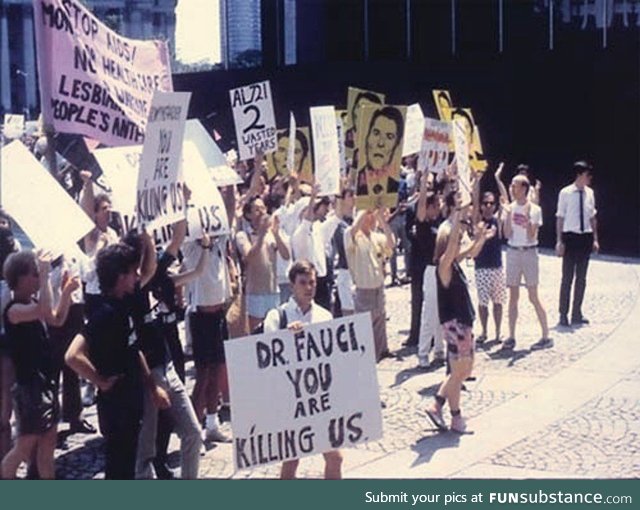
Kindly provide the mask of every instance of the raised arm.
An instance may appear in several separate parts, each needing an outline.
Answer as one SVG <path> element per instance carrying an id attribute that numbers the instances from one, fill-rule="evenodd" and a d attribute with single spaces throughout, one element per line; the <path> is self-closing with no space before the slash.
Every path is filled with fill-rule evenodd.
<path id="1" fill-rule="evenodd" d="M 502 171 L 504 167 L 504 163 L 501 161 L 494 175 L 500 196 L 500 200 L 501 204 L 509 204 L 511 200 L 510 199 L 508 191 L 501 179 Z"/>
<path id="2" fill-rule="evenodd" d="M 140 234 L 142 243 L 142 256 L 140 264 L 140 283 L 141 287 L 145 287 L 154 276 L 157 268 L 157 260 L 155 252 L 155 248 L 152 239 L 146 231 L 144 231 Z"/>

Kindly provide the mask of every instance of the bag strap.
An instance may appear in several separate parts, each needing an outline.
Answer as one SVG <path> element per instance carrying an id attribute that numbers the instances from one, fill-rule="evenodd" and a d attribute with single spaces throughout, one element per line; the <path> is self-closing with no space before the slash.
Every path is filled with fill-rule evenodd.
<path id="1" fill-rule="evenodd" d="M 288 324 L 287 316 L 285 311 L 284 309 L 284 305 L 281 305 L 277 307 L 277 309 L 279 317 L 279 329 L 286 329 Z"/>

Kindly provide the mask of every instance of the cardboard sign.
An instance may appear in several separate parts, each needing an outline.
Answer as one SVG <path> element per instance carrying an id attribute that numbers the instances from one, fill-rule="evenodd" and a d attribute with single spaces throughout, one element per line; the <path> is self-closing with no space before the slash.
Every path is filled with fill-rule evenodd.
<path id="1" fill-rule="evenodd" d="M 63 253 L 75 253 L 78 249 L 77 242 L 92 230 L 95 226 L 93 222 L 80 207 L 60 186 L 51 174 L 43 167 L 20 141 L 15 141 L 2 148 L 0 166 L 2 168 L 0 185 L 2 206 L 12 215 L 37 248 L 50 249 L 55 257 Z"/>
<path id="2" fill-rule="evenodd" d="M 348 171 L 347 164 L 345 141 L 345 125 L 347 114 L 347 110 L 336 110 L 336 126 L 338 138 L 339 155 L 340 165 L 340 173 L 343 177 L 347 176 Z"/>
<path id="3" fill-rule="evenodd" d="M 313 164 L 313 158 L 308 127 L 298 127 L 295 131 L 295 142 L 293 146 L 293 168 L 298 173 L 299 179 L 303 182 L 312 183 L 314 171 Z M 267 163 L 267 179 L 270 183 L 277 175 L 288 175 L 287 162 L 290 145 L 290 129 L 282 129 L 277 131 L 277 149 L 271 154 L 266 157 Z"/>
<path id="4" fill-rule="evenodd" d="M 471 203 L 470 169 L 469 160 L 469 144 L 467 126 L 463 120 L 457 118 L 453 120 L 453 135 L 455 150 L 456 171 L 458 176 L 459 190 L 462 195 L 462 205 Z"/>
<path id="5" fill-rule="evenodd" d="M 357 88 L 353 87 L 349 87 L 347 97 L 347 115 L 345 129 L 345 142 L 346 158 L 352 161 L 352 165 L 354 165 L 353 161 L 358 139 L 359 113 L 361 108 L 366 105 L 383 105 L 385 102 L 385 95 L 377 92 Z"/>
<path id="6" fill-rule="evenodd" d="M 339 194 L 340 188 L 340 165 L 338 136 L 336 126 L 335 111 L 333 106 L 325 106 L 323 107 L 314 107 L 310 108 L 310 116 L 312 128 L 314 153 L 315 182 L 319 187 L 318 196 L 335 195 Z"/>
<path id="7" fill-rule="evenodd" d="M 289 144 L 288 148 L 287 157 L 287 163 L 286 167 L 289 174 L 294 171 L 295 159 L 295 144 Z M 290 112 L 289 133 L 289 139 L 295 138 L 296 128 L 296 121 L 293 112 Z"/>
<path id="8" fill-rule="evenodd" d="M 153 98 L 147 125 L 147 130 L 140 165 L 140 170 L 137 183 L 137 192 L 136 209 L 139 223 L 147 226 L 151 229 L 174 223 L 184 217 L 183 183 L 179 175 L 180 161 L 186 120 L 191 93 L 185 92 L 168 93 L 156 92 Z"/>
<path id="9" fill-rule="evenodd" d="M 356 209 L 371 209 L 379 207 L 396 207 L 399 187 L 400 171 L 402 155 L 403 139 L 406 111 L 406 106 L 365 106 L 360 108 L 358 132 L 359 136 L 357 148 L 359 166 L 355 176 L 356 194 Z"/>
<path id="10" fill-rule="evenodd" d="M 283 330 L 273 333 L 229 340 L 224 343 L 229 377 L 230 396 L 232 408 L 233 452 L 235 469 L 239 470 L 296 459 L 337 449 L 350 447 L 382 437 L 382 422 L 370 314 L 359 314 L 350 317 L 306 326 L 300 333 Z"/>
<path id="11" fill-rule="evenodd" d="M 25 116 L 17 114 L 4 114 L 3 135 L 4 137 L 10 139 L 15 139 L 19 138 L 24 134 L 25 130 Z"/>
<path id="12" fill-rule="evenodd" d="M 488 166 L 488 163 L 485 156 L 481 141 L 480 132 L 480 128 L 476 123 L 475 127 L 472 141 L 471 150 L 472 157 L 470 162 L 472 171 L 481 173 L 487 170 Z"/>
<path id="13" fill-rule="evenodd" d="M 185 130 L 184 141 L 194 144 L 209 170 L 211 176 L 217 186 L 225 186 L 234 185 L 242 182 L 240 176 L 229 165 L 227 158 L 222 152 L 211 136 L 207 132 L 199 120 L 195 119 L 190 119 L 186 121 Z"/>
<path id="14" fill-rule="evenodd" d="M 165 42 L 152 40 L 144 41 L 125 38 L 108 28 L 79 0 L 40 0 L 33 2 L 42 111 L 45 124 L 50 124 L 58 132 L 86 135 L 110 146 L 138 144 L 142 142 L 154 90 L 172 91 L 169 49 Z"/>
<path id="15" fill-rule="evenodd" d="M 192 193 L 187 214 L 188 225 L 186 240 L 200 239 L 204 229 L 211 237 L 229 233 L 228 219 L 222 197 L 211 177 L 207 166 L 201 156 L 198 147 L 190 140 L 185 140 L 182 152 L 182 174 Z M 136 212 L 136 184 L 138 177 L 142 146 L 132 146 L 128 147 L 99 149 L 93 152 L 100 165 L 111 190 L 112 208 L 120 214 L 125 233 L 138 227 Z M 164 226 L 150 229 L 150 234 L 157 248 L 165 247 L 171 241 L 172 225 Z"/>
<path id="16" fill-rule="evenodd" d="M 240 160 L 247 160 L 255 157 L 257 151 L 267 154 L 276 150 L 276 126 L 272 98 L 269 81 L 265 81 L 230 90 L 230 100 L 233 113 Z"/>
<path id="17" fill-rule="evenodd" d="M 404 138 L 402 154 L 403 157 L 420 152 L 421 149 L 425 122 L 425 118 L 420 105 L 417 103 L 407 107 Z"/>
<path id="18" fill-rule="evenodd" d="M 418 161 L 418 170 L 432 172 L 440 175 L 448 168 L 449 148 L 452 144 L 453 140 L 451 131 L 452 127 L 451 123 L 428 118 L 426 118 L 421 150 Z"/>
<path id="19" fill-rule="evenodd" d="M 483 172 L 487 169 L 487 164 L 480 141 L 478 128 L 475 121 L 471 108 L 455 108 L 451 114 L 452 119 L 458 119 L 463 123 L 467 137 L 467 141 L 469 148 L 469 162 L 471 171 L 478 172 Z"/>
<path id="20" fill-rule="evenodd" d="M 432 93 L 434 101 L 440 120 L 445 121 L 451 121 L 451 113 L 454 107 L 452 99 L 450 94 L 448 90 L 438 89 L 433 89 Z"/>

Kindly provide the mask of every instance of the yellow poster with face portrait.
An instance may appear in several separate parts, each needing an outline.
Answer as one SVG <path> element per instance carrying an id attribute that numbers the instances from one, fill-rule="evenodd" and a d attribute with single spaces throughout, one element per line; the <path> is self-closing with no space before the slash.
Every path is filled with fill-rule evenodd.
<path id="1" fill-rule="evenodd" d="M 358 166 L 355 173 L 356 207 L 360 209 L 373 209 L 379 207 L 396 207 L 400 181 L 400 172 L 406 112 L 406 106 L 377 105 L 366 105 L 359 108 L 358 125 L 357 154 Z"/>
<path id="2" fill-rule="evenodd" d="M 433 89 L 432 93 L 434 101 L 440 120 L 450 122 L 451 120 L 451 113 L 454 107 L 449 90 L 439 89 Z"/>
<path id="3" fill-rule="evenodd" d="M 357 132 L 359 123 L 358 118 L 360 108 L 365 105 L 383 105 L 385 102 L 385 94 L 353 87 L 348 87 L 347 108 L 347 115 L 345 119 L 345 154 L 347 159 L 354 167 L 353 159 L 358 137 Z"/>
<path id="4" fill-rule="evenodd" d="M 465 127 L 469 148 L 469 163 L 471 171 L 476 172 L 484 172 L 487 167 L 487 162 L 481 144 L 479 130 L 475 122 L 471 108 L 454 108 L 452 111 L 452 120 L 460 120 Z"/>
<path id="5" fill-rule="evenodd" d="M 293 161 L 294 161 L 294 168 L 297 172 L 301 181 L 309 183 L 313 182 L 313 160 L 308 127 L 300 127 L 296 129 L 296 136 Z M 267 155 L 267 181 L 270 182 L 278 175 L 287 176 L 289 173 L 287 169 L 287 159 L 289 147 L 289 129 L 279 129 L 277 132 L 277 144 L 275 152 Z"/>

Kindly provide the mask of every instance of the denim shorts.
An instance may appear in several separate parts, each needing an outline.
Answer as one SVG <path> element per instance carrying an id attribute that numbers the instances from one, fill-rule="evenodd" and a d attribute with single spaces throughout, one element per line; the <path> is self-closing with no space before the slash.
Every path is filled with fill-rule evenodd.
<path id="1" fill-rule="evenodd" d="M 276 308 L 280 303 L 280 296 L 277 292 L 273 294 L 247 294 L 246 298 L 247 310 L 247 314 L 252 317 L 261 319 L 265 318 L 269 310 Z"/>

